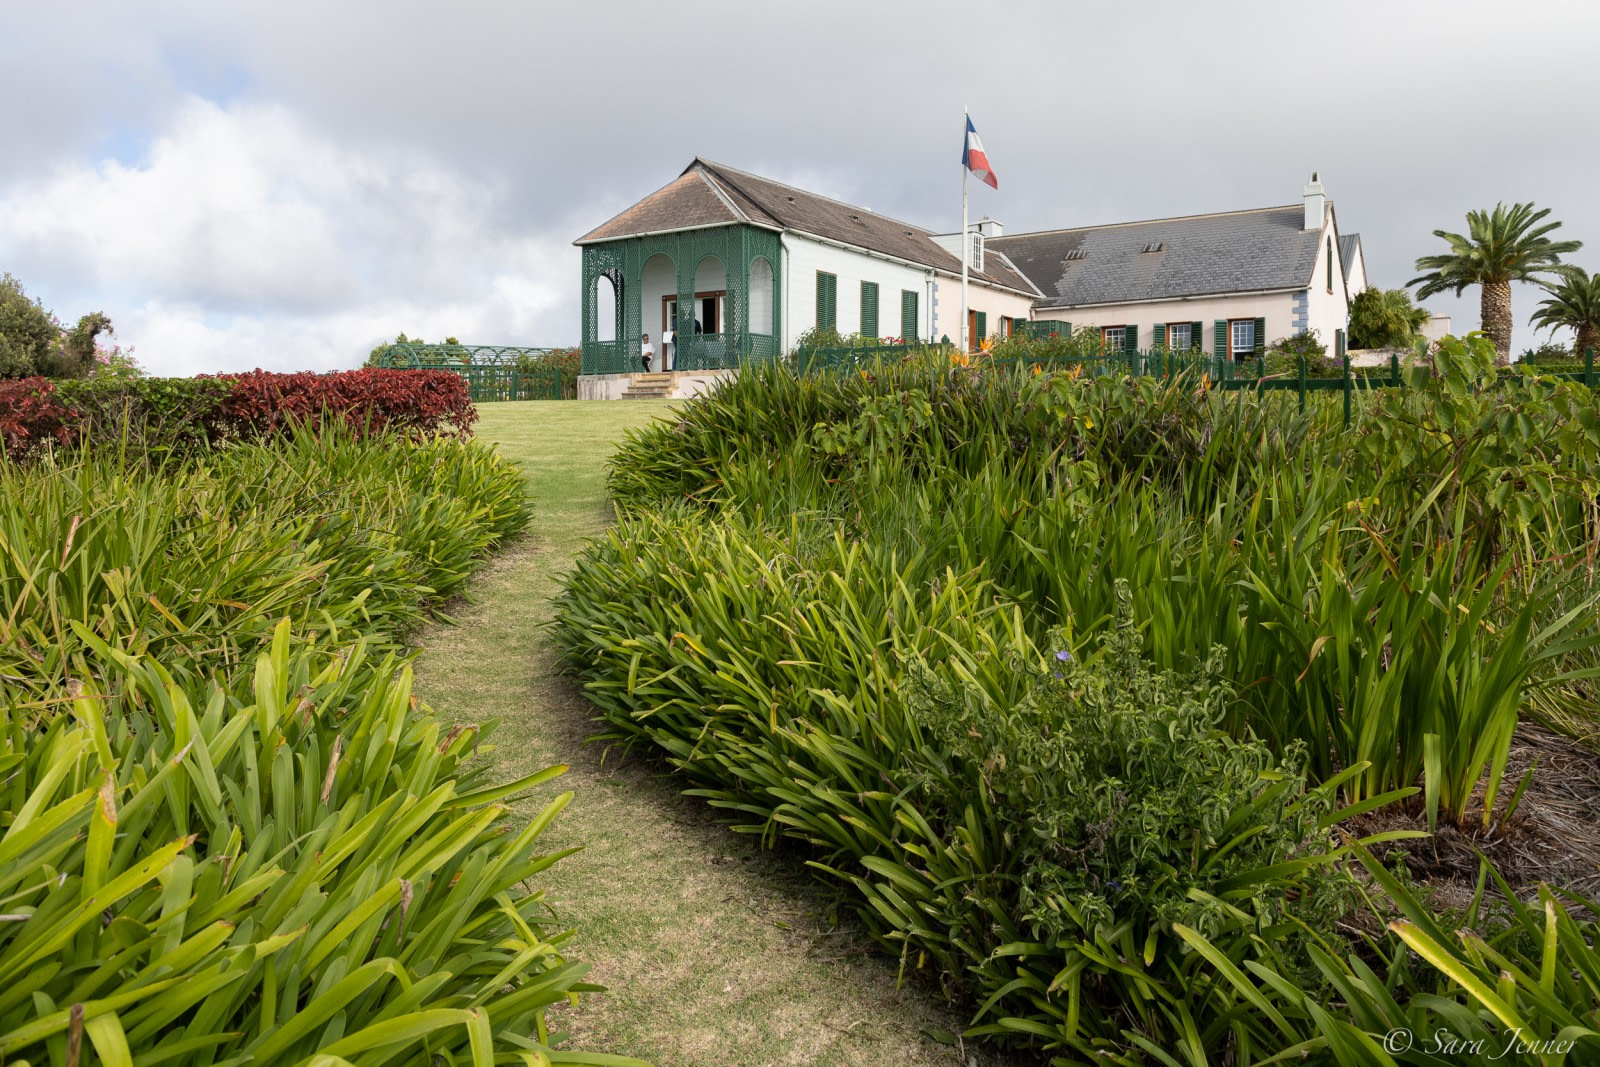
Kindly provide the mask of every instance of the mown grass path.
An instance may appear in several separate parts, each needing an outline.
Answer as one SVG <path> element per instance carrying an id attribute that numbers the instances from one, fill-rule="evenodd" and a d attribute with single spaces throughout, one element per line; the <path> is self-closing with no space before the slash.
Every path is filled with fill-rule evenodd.
<path id="1" fill-rule="evenodd" d="M 578 928 L 572 954 L 594 965 L 590 977 L 610 988 L 563 1015 L 579 1049 L 645 1057 L 661 1067 L 762 1067 L 767 1064 L 838 1067 L 992 1063 L 992 1058 L 930 1040 L 925 1031 L 958 1031 L 964 1019 L 944 1007 L 936 990 L 897 988 L 895 963 L 871 954 L 853 928 L 830 929 L 823 898 L 793 856 L 766 855 L 744 838 L 720 827 L 650 760 L 618 758 L 582 741 L 596 729 L 580 689 L 556 672 L 554 649 L 545 628 L 560 576 L 587 539 L 602 532 L 611 519 L 604 488 L 605 462 L 624 431 L 667 412 L 667 402 L 580 402 L 484 404 L 477 434 L 525 469 L 536 509 L 528 534 L 494 557 L 472 586 L 472 603 L 456 606 L 457 626 L 435 625 L 423 633 L 417 692 L 447 716 L 504 723 L 494 740 L 502 779 L 564 761 L 573 769 L 543 795 L 571 788 L 577 795 L 541 844 L 551 849 L 582 845 L 584 850 L 558 864 L 540 880 L 563 923 Z"/>

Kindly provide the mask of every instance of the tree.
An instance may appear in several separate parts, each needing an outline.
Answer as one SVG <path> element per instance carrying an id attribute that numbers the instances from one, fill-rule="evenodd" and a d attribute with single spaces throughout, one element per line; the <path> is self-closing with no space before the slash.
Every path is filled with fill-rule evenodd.
<path id="1" fill-rule="evenodd" d="M 1417 288 L 1419 300 L 1451 290 L 1458 296 L 1470 285 L 1480 285 L 1482 329 L 1494 342 L 1500 364 L 1509 364 L 1512 333 L 1511 282 L 1537 280 L 1538 276 L 1560 270 L 1560 256 L 1580 249 L 1581 241 L 1552 241 L 1547 235 L 1561 226 L 1559 222 L 1540 223 L 1550 212 L 1550 208 L 1535 210 L 1533 203 L 1518 203 L 1509 208 L 1499 202 L 1492 212 L 1472 211 L 1466 216 L 1469 224 L 1467 236 L 1438 229 L 1433 234 L 1450 244 L 1450 252 L 1418 258 L 1415 269 L 1426 272 L 1407 284 Z"/>
<path id="2" fill-rule="evenodd" d="M 1350 309 L 1349 326 L 1349 347 L 1359 349 L 1410 348 L 1429 319 L 1428 310 L 1415 306 L 1408 291 L 1404 289 L 1381 290 L 1375 287 L 1368 287 L 1353 298 Z"/>
<path id="3" fill-rule="evenodd" d="M 1572 353 L 1581 359 L 1586 349 L 1592 349 L 1600 356 L 1600 274 L 1591 275 L 1580 268 L 1569 266 L 1562 271 L 1555 283 L 1543 283 L 1548 295 L 1540 304 L 1531 321 L 1536 328 L 1572 328 L 1577 335 Z"/>
<path id="4" fill-rule="evenodd" d="M 20 282 L 8 273 L 0 277 L 0 379 L 28 377 L 42 372 L 42 368 L 51 358 L 52 350 L 59 345 L 61 332 L 59 324 L 37 299 L 30 300 Z"/>

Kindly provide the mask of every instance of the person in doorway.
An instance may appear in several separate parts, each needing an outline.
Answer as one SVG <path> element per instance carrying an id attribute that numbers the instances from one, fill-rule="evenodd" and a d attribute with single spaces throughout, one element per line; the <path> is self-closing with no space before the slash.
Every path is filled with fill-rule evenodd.
<path id="1" fill-rule="evenodd" d="M 662 357 L 663 371 L 671 371 L 674 365 L 675 329 L 669 324 L 664 333 L 662 339 L 661 353 Z"/>
<path id="2" fill-rule="evenodd" d="M 642 362 L 644 372 L 649 373 L 651 370 L 651 364 L 655 351 L 650 341 L 650 337 L 647 333 L 643 335 L 642 348 Z"/>

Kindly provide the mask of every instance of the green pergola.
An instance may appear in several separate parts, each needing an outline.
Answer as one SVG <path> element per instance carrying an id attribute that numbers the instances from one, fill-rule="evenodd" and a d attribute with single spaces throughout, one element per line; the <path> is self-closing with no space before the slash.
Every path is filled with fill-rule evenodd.
<path id="1" fill-rule="evenodd" d="M 562 399 L 564 384 L 560 369 L 547 358 L 555 349 L 531 347 L 400 343 L 387 344 L 379 357 L 379 366 L 388 368 L 447 370 L 466 378 L 473 402 L 504 400 Z"/>
<path id="2" fill-rule="evenodd" d="M 583 246 L 582 281 L 582 374 L 630 373 L 641 369 L 641 334 L 659 329 L 642 304 L 645 265 L 655 256 L 664 256 L 671 265 L 677 302 L 675 370 L 736 369 L 744 359 L 777 356 L 782 333 L 780 292 L 782 283 L 779 233 L 748 225 L 728 225 L 599 242 Z M 708 260 L 720 261 L 725 275 L 725 318 L 718 333 L 695 333 L 696 276 Z M 603 331 L 600 320 L 601 288 L 609 284 L 614 295 L 613 318 Z M 752 294 L 763 310 L 762 329 L 751 330 Z"/>

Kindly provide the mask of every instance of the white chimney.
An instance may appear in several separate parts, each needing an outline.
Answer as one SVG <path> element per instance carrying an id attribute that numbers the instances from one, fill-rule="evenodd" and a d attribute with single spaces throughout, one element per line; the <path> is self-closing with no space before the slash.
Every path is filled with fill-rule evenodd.
<path id="1" fill-rule="evenodd" d="M 1304 188 L 1304 229 L 1320 231 L 1324 227 L 1325 215 L 1325 193 L 1317 172 L 1313 172 L 1310 183 Z"/>
<path id="2" fill-rule="evenodd" d="M 998 222 L 986 216 L 975 223 L 975 229 L 986 238 L 997 238 L 1002 236 L 1004 227 Z"/>

